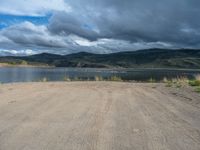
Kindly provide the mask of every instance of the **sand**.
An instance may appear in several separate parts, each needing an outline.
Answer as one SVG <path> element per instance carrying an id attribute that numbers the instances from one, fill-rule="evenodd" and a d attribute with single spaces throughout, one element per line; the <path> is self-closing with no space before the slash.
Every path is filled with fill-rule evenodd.
<path id="1" fill-rule="evenodd" d="M 200 95 L 196 93 L 189 87 L 181 88 L 169 88 L 162 84 L 128 83 L 106 82 L 58 82 L 54 83 L 51 82 L 47 83 L 32 83 L 4 84 L 0 84 L 0 150 L 200 150 Z"/>
<path id="2" fill-rule="evenodd" d="M 0 63 L 0 68 L 3 67 L 7 67 L 11 65 L 4 63 Z"/>

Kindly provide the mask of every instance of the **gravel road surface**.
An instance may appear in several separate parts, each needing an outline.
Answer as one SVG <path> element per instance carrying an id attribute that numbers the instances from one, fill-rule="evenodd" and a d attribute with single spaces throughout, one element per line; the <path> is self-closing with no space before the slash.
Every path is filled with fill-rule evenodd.
<path id="1" fill-rule="evenodd" d="M 0 150 L 200 150 L 200 95 L 194 92 L 188 87 L 178 89 L 166 87 L 162 84 L 128 83 L 106 82 L 51 82 L 47 83 L 32 83 L 4 84 L 0 85 Z"/>

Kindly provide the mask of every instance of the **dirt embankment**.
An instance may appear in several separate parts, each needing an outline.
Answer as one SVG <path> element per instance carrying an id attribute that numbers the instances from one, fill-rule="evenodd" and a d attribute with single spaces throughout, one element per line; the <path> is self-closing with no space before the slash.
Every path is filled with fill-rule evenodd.
<path id="1" fill-rule="evenodd" d="M 177 89 L 175 88 L 168 88 L 161 84 L 124 83 L 104 82 L 75 82 L 67 83 L 62 82 L 58 83 L 38 83 L 12 84 L 0 85 L 0 149 L 5 150 L 36 150 L 40 149 L 57 150 L 79 150 L 150 150 L 200 150 L 200 95 L 192 91 L 189 87 Z"/>

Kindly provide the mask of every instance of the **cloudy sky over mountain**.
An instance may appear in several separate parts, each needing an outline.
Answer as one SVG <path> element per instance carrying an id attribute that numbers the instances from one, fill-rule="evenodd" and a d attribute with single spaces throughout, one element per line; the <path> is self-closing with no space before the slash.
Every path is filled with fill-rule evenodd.
<path id="1" fill-rule="evenodd" d="M 200 48 L 200 0 L 0 0 L 0 55 L 7 55 L 11 54 L 16 55 L 26 55 L 44 52 L 63 54 L 73 53 L 81 51 L 85 51 L 97 53 L 106 53 L 151 48 L 155 47 L 162 48 Z"/>

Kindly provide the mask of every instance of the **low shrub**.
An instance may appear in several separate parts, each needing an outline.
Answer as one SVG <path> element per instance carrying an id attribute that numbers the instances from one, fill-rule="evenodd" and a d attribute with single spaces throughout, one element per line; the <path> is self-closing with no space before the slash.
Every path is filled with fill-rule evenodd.
<path id="1" fill-rule="evenodd" d="M 170 81 L 168 81 L 166 85 L 166 87 L 172 87 L 173 85 L 174 84 Z"/>
<path id="2" fill-rule="evenodd" d="M 197 88 L 196 86 L 195 92 L 196 92 L 200 93 L 200 86 L 198 86 Z"/>
<path id="3" fill-rule="evenodd" d="M 190 80 L 189 83 L 190 86 L 200 86 L 200 80 Z"/>
<path id="4" fill-rule="evenodd" d="M 163 82 L 166 83 L 166 87 L 172 87 L 173 86 L 177 88 L 180 88 L 184 86 L 188 85 L 189 79 L 186 77 L 182 77 L 184 76 L 180 77 L 173 78 L 170 80 L 165 77 L 164 79 L 163 77 Z"/>
<path id="5" fill-rule="evenodd" d="M 176 86 L 176 88 L 181 88 L 183 85 L 181 83 L 177 83 Z"/>
<path id="6" fill-rule="evenodd" d="M 123 81 L 121 77 L 116 76 L 112 76 L 110 79 L 110 81 Z"/>

